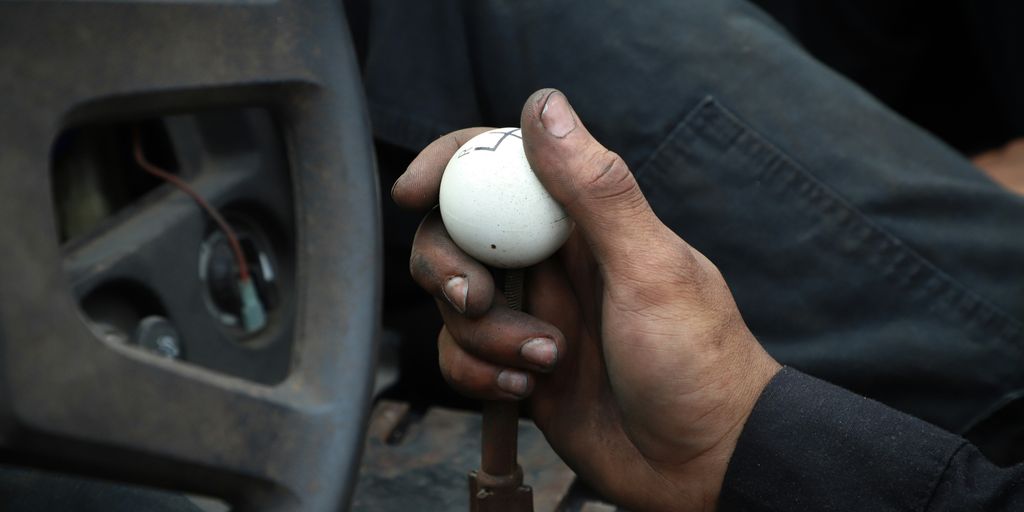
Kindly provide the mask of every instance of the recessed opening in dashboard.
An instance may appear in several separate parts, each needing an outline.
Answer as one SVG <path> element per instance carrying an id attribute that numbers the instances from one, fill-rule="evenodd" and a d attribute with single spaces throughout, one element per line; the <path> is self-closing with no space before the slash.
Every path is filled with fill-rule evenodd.
<path id="1" fill-rule="evenodd" d="M 257 382 L 271 384 L 284 380 L 290 369 L 294 327 L 295 224 L 291 180 L 284 141 L 273 113 L 264 107 L 241 107 L 178 113 L 132 121 L 81 123 L 62 132 L 53 143 L 51 164 L 52 192 L 65 273 L 89 327 L 98 339 Z"/>
<path id="2" fill-rule="evenodd" d="M 164 124 L 157 119 L 137 122 L 94 125 L 67 129 L 57 139 L 52 148 L 51 181 L 59 238 L 62 243 L 89 233 L 104 221 L 137 201 L 161 184 L 161 180 L 147 173 L 134 161 L 132 153 L 133 135 L 138 130 L 141 144 L 149 161 L 176 175 L 179 167 Z"/>

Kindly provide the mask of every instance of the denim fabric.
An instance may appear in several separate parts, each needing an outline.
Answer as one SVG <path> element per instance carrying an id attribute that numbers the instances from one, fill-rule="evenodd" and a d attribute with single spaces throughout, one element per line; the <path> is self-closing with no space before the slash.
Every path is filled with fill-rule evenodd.
<path id="1" fill-rule="evenodd" d="M 779 25 L 751 4 L 735 0 L 596 1 L 532 2 L 497 0 L 418 2 L 380 0 L 371 4 L 365 75 L 375 133 L 380 140 L 416 151 L 444 132 L 472 125 L 517 125 L 522 102 L 538 87 L 561 88 L 596 137 L 628 161 L 660 218 L 721 268 L 751 329 L 771 353 L 783 363 L 888 404 L 958 433 L 965 433 L 1024 391 L 1024 200 L 990 182 L 962 156 L 807 55 Z"/>

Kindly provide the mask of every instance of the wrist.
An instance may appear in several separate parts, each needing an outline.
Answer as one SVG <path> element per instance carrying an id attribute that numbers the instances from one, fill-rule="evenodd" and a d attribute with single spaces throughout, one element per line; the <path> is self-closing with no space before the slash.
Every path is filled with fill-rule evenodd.
<path id="1" fill-rule="evenodd" d="M 691 503 L 689 510 L 715 511 L 722 490 L 726 473 L 737 444 L 756 403 L 769 383 L 783 367 L 768 354 L 750 335 L 753 348 L 744 360 L 733 364 L 729 379 L 722 384 L 722 390 L 727 396 L 726 407 L 732 411 L 729 421 L 723 421 L 719 438 L 705 450 L 675 472 L 661 471 L 671 482 L 673 498 L 665 502 L 668 507 L 661 510 L 679 510 L 679 503 Z"/>
<path id="2" fill-rule="evenodd" d="M 707 454 L 707 459 L 703 465 L 706 476 L 706 496 L 712 504 L 717 503 L 723 484 L 729 463 L 737 446 L 739 439 L 756 404 L 766 387 L 783 367 L 766 352 L 751 334 L 750 343 L 753 349 L 749 351 L 748 360 L 743 364 L 736 364 L 734 375 L 737 384 L 731 387 L 731 407 L 735 413 L 735 417 L 731 425 L 725 429 L 721 438 Z M 714 505 L 707 510 L 715 510 Z"/>
<path id="3" fill-rule="evenodd" d="M 745 357 L 732 359 L 724 379 L 713 385 L 721 390 L 724 400 L 722 408 L 730 411 L 718 419 L 713 442 L 709 442 L 704 449 L 683 461 L 659 460 L 644 455 L 647 471 L 631 471 L 626 475 L 619 474 L 611 488 L 616 489 L 619 502 L 630 509 L 656 511 L 712 511 L 716 509 L 728 467 L 746 423 L 763 391 L 782 366 L 765 352 L 750 335 L 755 350 L 749 350 Z"/>

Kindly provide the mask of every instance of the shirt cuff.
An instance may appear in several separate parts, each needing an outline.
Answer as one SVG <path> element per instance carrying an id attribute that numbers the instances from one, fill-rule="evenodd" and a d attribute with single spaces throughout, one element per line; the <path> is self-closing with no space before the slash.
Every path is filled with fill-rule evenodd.
<path id="1" fill-rule="evenodd" d="M 966 442 L 961 438 L 877 402 L 786 367 L 765 387 L 745 425 L 729 464 L 719 500 L 719 511 L 861 510 L 886 511 L 922 510 L 928 505 L 937 484 L 953 455 Z"/>

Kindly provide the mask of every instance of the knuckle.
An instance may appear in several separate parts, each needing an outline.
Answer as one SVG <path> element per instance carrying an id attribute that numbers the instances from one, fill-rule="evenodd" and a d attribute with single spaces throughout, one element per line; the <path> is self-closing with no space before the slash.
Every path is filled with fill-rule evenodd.
<path id="1" fill-rule="evenodd" d="M 421 251 L 414 249 L 410 255 L 409 266 L 409 271 L 411 276 L 416 283 L 431 294 L 436 295 L 439 289 L 444 284 L 438 282 L 438 276 L 432 260 L 425 254 Z"/>
<path id="2" fill-rule="evenodd" d="M 469 352 L 477 355 L 478 357 L 487 355 L 483 353 L 489 344 L 488 341 L 491 338 L 490 331 L 483 322 L 479 321 L 468 322 L 460 328 L 460 335 L 456 341 L 459 345 Z"/>
<path id="3" fill-rule="evenodd" d="M 441 355 L 441 372 L 447 382 L 453 387 L 459 389 L 468 389 L 471 382 L 471 372 L 469 372 L 462 357 L 455 354 Z"/>
<path id="4" fill-rule="evenodd" d="M 454 366 L 450 366 L 443 371 L 447 381 L 451 386 L 460 389 L 465 389 L 466 387 L 468 378 L 467 373 L 461 366 L 456 365 Z"/>
<path id="5" fill-rule="evenodd" d="M 582 185 L 589 195 L 595 199 L 616 199 L 629 198 L 640 194 L 639 188 L 628 167 L 621 157 L 615 152 L 605 149 L 593 156 L 588 165 L 590 171 Z"/>
<path id="6" fill-rule="evenodd" d="M 464 129 L 452 132 L 444 136 L 445 142 L 451 154 L 453 154 L 463 145 L 475 136 L 475 132 L 471 129 Z"/>
<path id="7" fill-rule="evenodd" d="M 409 265 L 409 272 L 412 277 L 418 279 L 424 274 L 424 270 L 427 265 L 424 257 L 421 252 L 414 248 L 410 254 Z"/>

